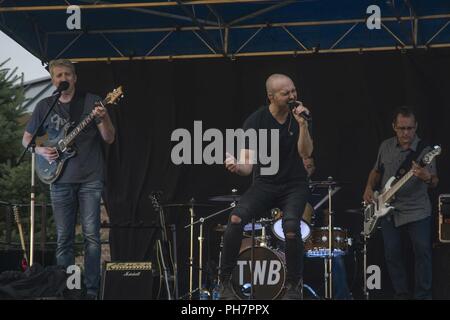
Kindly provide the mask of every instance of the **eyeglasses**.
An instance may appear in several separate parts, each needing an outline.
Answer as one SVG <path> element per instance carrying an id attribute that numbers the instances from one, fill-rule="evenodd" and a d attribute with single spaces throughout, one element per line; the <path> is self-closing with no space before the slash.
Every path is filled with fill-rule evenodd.
<path id="1" fill-rule="evenodd" d="M 411 131 L 417 128 L 415 127 L 409 126 L 411 127 L 395 127 L 396 130 L 403 131 Z"/>

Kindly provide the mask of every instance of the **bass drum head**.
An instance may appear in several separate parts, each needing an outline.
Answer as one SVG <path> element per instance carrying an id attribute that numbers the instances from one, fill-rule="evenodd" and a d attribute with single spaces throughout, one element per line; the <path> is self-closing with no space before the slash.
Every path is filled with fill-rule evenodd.
<path id="1" fill-rule="evenodd" d="M 285 241 L 285 235 L 283 231 L 282 224 L 282 219 L 278 219 L 272 226 L 272 231 L 275 236 L 281 241 Z M 304 243 L 308 238 L 309 238 L 311 233 L 311 229 L 308 223 L 307 223 L 303 220 L 301 220 L 300 227 L 301 237 Z"/>
<path id="2" fill-rule="evenodd" d="M 254 247 L 254 274 L 253 299 L 260 300 L 273 300 L 282 296 L 286 279 L 286 269 L 284 259 L 284 255 L 280 252 L 271 249 L 266 247 Z M 251 291 L 250 271 L 251 257 L 251 247 L 242 251 L 239 255 L 236 266 L 233 271 L 231 281 L 233 290 L 237 298 L 243 300 L 249 299 Z"/>

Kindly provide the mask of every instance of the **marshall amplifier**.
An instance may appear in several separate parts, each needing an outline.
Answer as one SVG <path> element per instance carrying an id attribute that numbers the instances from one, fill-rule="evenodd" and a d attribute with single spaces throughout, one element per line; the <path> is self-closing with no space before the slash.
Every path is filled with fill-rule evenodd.
<path id="1" fill-rule="evenodd" d="M 450 243 L 450 194 L 441 194 L 439 197 L 439 238 L 440 242 L 446 243 Z"/>
<path id="2" fill-rule="evenodd" d="M 152 262 L 116 262 L 118 263 L 107 262 L 105 264 L 102 279 L 101 294 L 100 296 L 102 300 L 148 300 L 152 299 L 153 277 Z"/>

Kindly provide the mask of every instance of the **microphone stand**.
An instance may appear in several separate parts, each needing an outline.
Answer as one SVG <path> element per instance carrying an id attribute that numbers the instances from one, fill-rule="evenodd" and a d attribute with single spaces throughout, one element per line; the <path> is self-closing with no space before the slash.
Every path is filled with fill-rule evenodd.
<path id="1" fill-rule="evenodd" d="M 199 229 L 199 238 L 198 236 L 199 244 L 199 264 L 198 273 L 199 271 L 198 287 L 195 291 L 199 290 L 200 295 L 204 289 L 202 284 L 203 262 L 203 239 L 204 241 L 203 232 L 203 226 L 204 222 L 225 212 L 232 209 L 236 206 L 236 202 L 232 202 L 229 207 L 222 210 L 216 212 L 206 217 L 198 219 L 197 221 L 193 221 L 193 216 L 192 218 L 192 222 L 184 227 L 185 229 L 190 228 L 193 230 L 193 228 L 196 224 L 200 224 Z M 192 295 L 194 292 L 192 282 L 193 284 L 192 277 L 192 273 L 190 273 L 190 289 L 189 296 L 192 300 Z M 193 263 L 193 232 L 192 230 L 191 237 L 191 256 L 190 261 Z M 191 263 L 191 268 L 193 266 Z"/>
<path id="2" fill-rule="evenodd" d="M 35 211 L 35 195 L 36 191 L 35 178 L 35 162 L 36 156 L 35 151 L 36 145 L 35 141 L 38 133 L 41 128 L 54 108 L 62 93 L 62 91 L 58 90 L 56 96 L 55 94 L 55 99 L 37 128 L 35 132 L 34 132 L 30 141 L 26 147 L 17 161 L 16 166 L 20 164 L 28 150 L 31 152 L 31 177 L 30 200 L 30 242 L 29 251 L 30 249 L 29 258 L 29 267 L 31 268 L 33 264 L 33 260 L 34 256 L 33 254 L 34 250 L 34 233 Z"/>
<path id="3" fill-rule="evenodd" d="M 251 255 L 250 274 L 250 281 L 251 285 L 250 290 L 249 300 L 253 300 L 254 296 L 254 284 L 256 284 L 254 272 L 255 259 L 254 255 L 255 247 L 255 219 L 253 216 L 252 221 L 252 232 L 251 230 L 252 238 Z"/>

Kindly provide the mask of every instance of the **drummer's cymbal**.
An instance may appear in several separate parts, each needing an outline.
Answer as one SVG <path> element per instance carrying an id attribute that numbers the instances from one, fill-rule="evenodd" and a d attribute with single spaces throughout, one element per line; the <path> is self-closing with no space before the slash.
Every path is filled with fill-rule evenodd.
<path id="1" fill-rule="evenodd" d="M 343 212 L 347 213 L 352 214 L 362 215 L 364 214 L 364 210 L 361 208 L 356 208 L 354 209 L 347 209 Z"/>
<path id="2" fill-rule="evenodd" d="M 216 205 L 211 204 L 197 203 L 193 203 L 187 202 L 185 203 L 168 203 L 160 205 L 164 208 L 175 207 L 215 207 Z"/>
<path id="3" fill-rule="evenodd" d="M 216 196 L 209 199 L 210 201 L 221 202 L 230 202 L 239 201 L 241 197 L 240 195 L 235 195 L 231 194 L 233 195 L 226 195 Z"/>
<path id="4" fill-rule="evenodd" d="M 340 186 L 348 184 L 350 184 L 350 182 L 344 181 L 324 180 L 326 181 L 311 181 L 309 184 L 310 186 L 318 188 L 327 188 L 330 186 Z"/>

